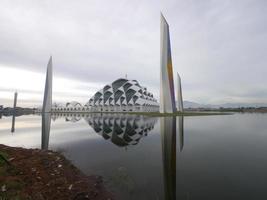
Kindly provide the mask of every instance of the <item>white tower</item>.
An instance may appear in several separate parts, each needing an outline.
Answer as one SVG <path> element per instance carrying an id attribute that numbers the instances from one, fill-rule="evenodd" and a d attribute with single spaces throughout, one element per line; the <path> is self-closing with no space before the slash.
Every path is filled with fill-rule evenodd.
<path id="1" fill-rule="evenodd" d="M 183 112 L 183 99 L 182 94 L 181 79 L 179 73 L 177 73 L 177 111 L 182 112 Z"/>
<path id="2" fill-rule="evenodd" d="M 52 104 L 52 56 L 51 56 L 48 63 L 47 68 L 46 78 L 45 87 L 43 103 L 43 107 L 42 112 L 44 113 L 51 112 Z"/>
<path id="3" fill-rule="evenodd" d="M 161 15 L 161 34 L 160 49 L 161 57 L 160 62 L 161 66 L 160 73 L 160 112 L 163 113 L 172 113 L 176 111 L 176 108 L 174 90 L 173 72 L 172 65 L 171 50 L 170 41 L 169 30 L 169 26 L 166 20 L 162 14 Z"/>

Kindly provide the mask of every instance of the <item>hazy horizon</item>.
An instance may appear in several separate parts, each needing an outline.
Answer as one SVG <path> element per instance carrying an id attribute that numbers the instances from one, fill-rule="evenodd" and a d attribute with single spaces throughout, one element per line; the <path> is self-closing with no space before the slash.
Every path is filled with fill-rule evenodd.
<path id="1" fill-rule="evenodd" d="M 142 2 L 135 0 L 129 2 L 124 0 L 106 1 L 87 1 L 83 0 L 78 2 L 66 1 L 41 1 L 27 0 L 22 2 L 18 0 L 11 1 L 1 0 L 0 15 L 0 41 L 1 45 L 0 62 L 0 105 L 12 106 L 14 93 L 18 91 L 18 106 L 37 106 L 42 104 L 46 67 L 49 57 L 53 56 L 54 77 L 53 84 L 53 102 L 59 102 L 78 101 L 84 104 L 99 89 L 117 79 L 123 77 L 127 74 L 128 79 L 135 79 L 142 85 L 147 87 L 159 101 L 159 39 L 160 11 L 164 14 L 170 26 L 173 68 L 175 76 L 177 71 L 181 74 L 184 100 L 205 104 L 242 103 L 267 103 L 267 80 L 264 76 L 267 72 L 266 64 L 267 60 L 267 29 L 265 25 L 267 16 L 267 2 L 263 0 L 247 0 L 227 1 L 205 0 L 201 1 L 167 0 L 163 2 L 148 0 Z"/>

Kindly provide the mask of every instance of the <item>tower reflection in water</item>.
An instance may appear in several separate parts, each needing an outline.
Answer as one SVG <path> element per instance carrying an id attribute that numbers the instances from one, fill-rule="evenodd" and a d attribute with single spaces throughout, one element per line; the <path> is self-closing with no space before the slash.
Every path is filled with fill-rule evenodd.
<path id="1" fill-rule="evenodd" d="M 182 116 L 178 116 L 176 117 L 177 123 L 177 128 L 179 136 L 179 142 L 180 148 L 180 152 L 182 152 L 184 145 L 184 117 Z"/>
<path id="2" fill-rule="evenodd" d="M 176 157 L 177 159 L 176 152 L 176 130 L 178 130 L 179 138 L 180 151 L 182 151 L 184 145 L 183 122 L 183 116 L 179 116 L 175 117 L 162 117 L 160 120 L 161 132 L 162 152 L 163 168 L 164 190 L 165 196 L 165 200 L 175 200 L 176 198 Z"/>
<path id="3" fill-rule="evenodd" d="M 42 113 L 42 134 L 41 145 L 41 149 L 47 150 L 49 146 L 49 138 L 50 134 L 51 118 L 51 113 Z"/>
<path id="4" fill-rule="evenodd" d="M 14 133 L 15 131 L 15 122 L 16 116 L 14 111 L 13 110 L 12 120 L 11 133 Z"/>

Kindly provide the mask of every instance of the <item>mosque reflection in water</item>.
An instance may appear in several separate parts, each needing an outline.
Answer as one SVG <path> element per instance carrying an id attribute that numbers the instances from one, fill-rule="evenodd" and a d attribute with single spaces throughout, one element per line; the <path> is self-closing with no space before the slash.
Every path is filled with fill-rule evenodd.
<path id="1" fill-rule="evenodd" d="M 122 146 L 135 145 L 153 129 L 157 121 L 157 118 L 147 117 L 148 116 L 127 115 L 123 114 L 119 115 L 99 114 L 84 115 L 80 114 L 75 115 L 65 114 L 51 114 L 47 113 L 42 115 L 42 149 L 48 149 L 48 144 L 50 128 L 51 119 L 54 121 L 61 117 L 65 117 L 65 121 L 74 123 L 79 121 L 83 119 L 93 128 L 96 133 L 100 135 L 106 140 L 110 140 L 114 144 L 118 146 Z"/>
<path id="2" fill-rule="evenodd" d="M 159 118 L 139 115 L 111 114 L 102 114 L 98 113 L 86 115 L 80 114 L 51 114 L 47 113 L 42 115 L 42 149 L 48 149 L 51 120 L 55 121 L 59 118 L 65 117 L 65 122 L 77 122 L 83 119 L 93 128 L 96 133 L 100 135 L 106 140 L 110 140 L 114 144 L 121 147 L 132 145 L 137 145 L 143 137 L 145 137 L 154 127 L 158 119 Z M 161 117 L 160 120 L 161 142 L 162 148 L 162 162 L 163 170 L 164 188 L 165 200 L 172 200 L 176 199 L 176 151 L 177 153 L 176 144 L 177 138 L 179 142 L 179 151 L 183 151 L 184 141 L 184 121 L 183 116 L 178 116 L 176 117 Z M 176 133 L 178 130 L 178 136 Z"/>
<path id="3" fill-rule="evenodd" d="M 143 137 L 147 136 L 147 133 L 153 129 L 158 118 L 151 118 L 143 116 L 123 116 L 125 115 L 117 116 L 109 116 L 93 115 L 89 117 L 84 118 L 93 129 L 105 139 L 110 141 L 118 146 L 136 145 Z"/>

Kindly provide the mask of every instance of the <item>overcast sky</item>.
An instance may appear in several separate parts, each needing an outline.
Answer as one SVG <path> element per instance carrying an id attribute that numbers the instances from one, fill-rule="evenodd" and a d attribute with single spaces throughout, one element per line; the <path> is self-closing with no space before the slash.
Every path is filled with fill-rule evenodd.
<path id="1" fill-rule="evenodd" d="M 159 97 L 159 40 L 160 10 L 164 14 L 170 26 L 173 65 L 174 73 L 179 72 L 182 79 L 183 93 L 184 99 L 201 103 L 212 104 L 231 102 L 253 103 L 267 103 L 267 25 L 267 0 L 165 0 L 161 2 L 156 0 L 63 0 L 44 0 L 40 1 L 32 0 L 0 0 L 0 104 L 11 105 L 14 90 L 19 91 L 19 105 L 39 105 L 42 100 L 46 67 L 50 55 L 53 55 L 54 76 L 53 97 L 54 101 L 68 101 L 75 100 L 85 103 L 98 89 L 118 78 L 123 77 L 127 74 L 129 79 L 135 79 Z"/>

